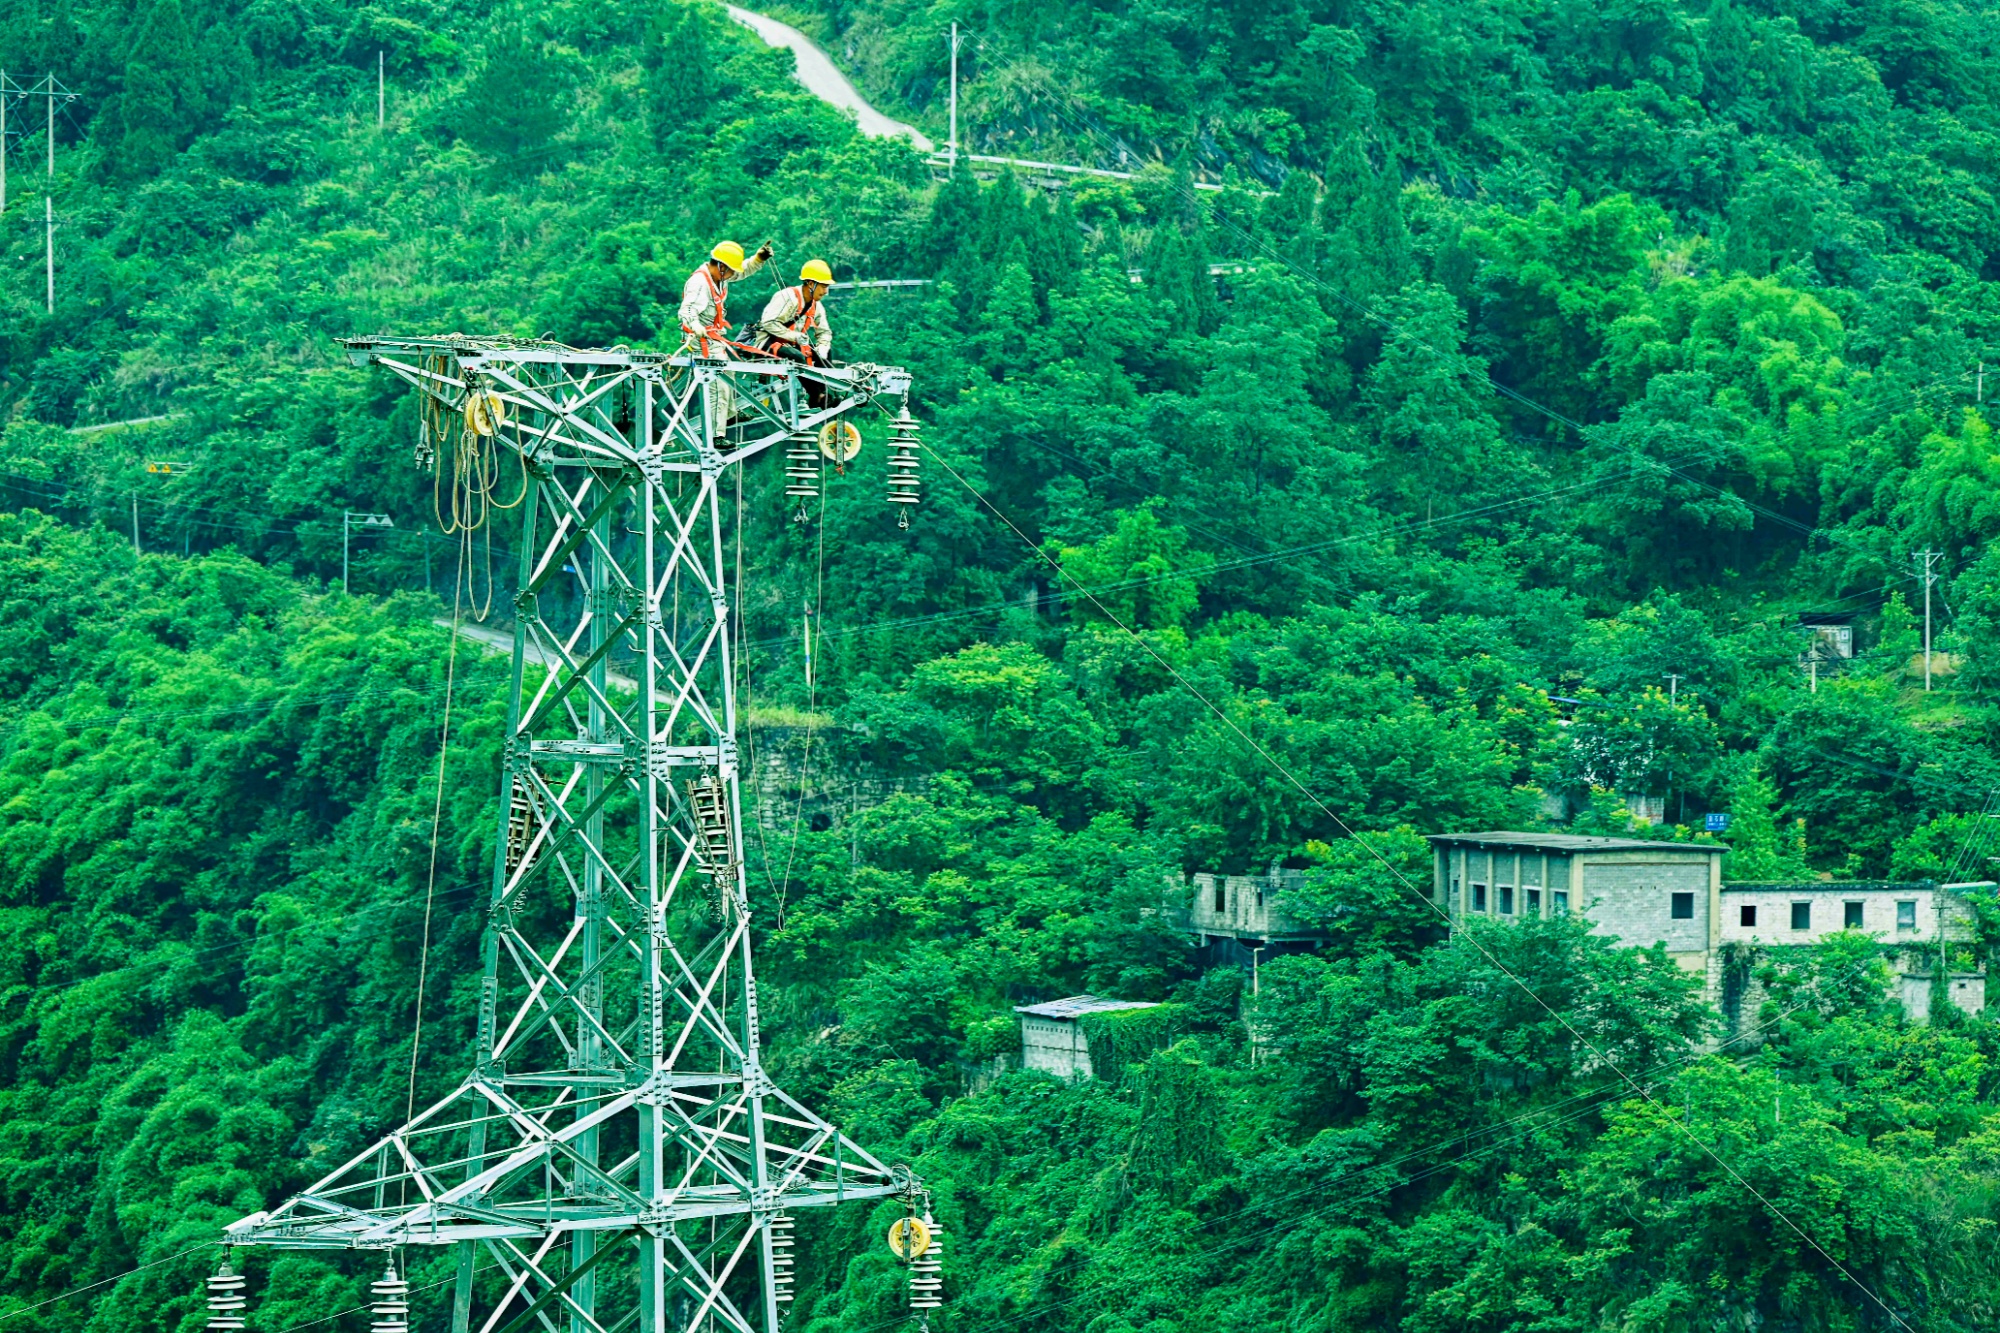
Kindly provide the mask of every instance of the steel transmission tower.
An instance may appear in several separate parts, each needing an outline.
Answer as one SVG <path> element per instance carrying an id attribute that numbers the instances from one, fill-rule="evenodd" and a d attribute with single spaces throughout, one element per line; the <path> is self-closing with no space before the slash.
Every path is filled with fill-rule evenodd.
<path id="1" fill-rule="evenodd" d="M 441 471 L 483 458 L 519 475 L 522 540 L 500 820 L 484 943 L 474 1066 L 457 1090 L 281 1206 L 230 1225 L 224 1243 L 327 1250 L 457 1245 L 454 1333 L 624 1333 L 776 1333 L 789 1286 L 791 1213 L 844 1201 L 921 1196 L 907 1169 L 887 1167 L 773 1084 L 762 1068 L 744 865 L 732 641 L 736 610 L 725 559 L 724 474 L 783 444 L 795 484 L 817 428 L 899 397 L 898 442 L 912 458 L 905 370 L 867 365 L 830 369 L 458 337 L 348 340 L 351 361 L 384 366 L 421 391 Z M 807 409 L 803 380 L 825 385 L 827 407 Z M 629 699 L 611 683 L 613 662 L 638 685 Z"/>

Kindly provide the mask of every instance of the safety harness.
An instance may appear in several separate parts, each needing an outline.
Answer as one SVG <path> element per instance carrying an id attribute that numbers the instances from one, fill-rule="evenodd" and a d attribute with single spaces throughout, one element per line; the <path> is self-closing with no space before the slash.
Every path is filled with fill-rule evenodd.
<path id="1" fill-rule="evenodd" d="M 714 313 L 707 328 L 698 331 L 682 325 L 684 334 L 689 340 L 699 342 L 701 355 L 705 357 L 711 355 L 709 344 L 711 340 L 726 343 L 730 340 L 725 337 L 727 328 L 726 309 L 727 283 L 718 284 L 708 266 L 705 262 L 698 271 L 709 284 L 714 301 Z"/>
<path id="2" fill-rule="evenodd" d="M 807 302 L 802 284 L 787 290 L 799 307 L 799 312 L 782 326 L 788 330 L 803 335 L 808 335 L 815 326 L 824 321 L 820 301 Z M 817 358 L 809 336 L 804 343 L 795 345 L 806 354 L 808 365 Z M 779 340 L 766 334 L 765 348 L 770 350 Z"/>

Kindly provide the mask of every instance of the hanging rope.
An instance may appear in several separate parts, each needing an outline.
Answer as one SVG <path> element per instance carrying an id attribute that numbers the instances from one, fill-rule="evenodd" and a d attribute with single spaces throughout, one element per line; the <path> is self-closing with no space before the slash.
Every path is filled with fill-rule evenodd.
<path id="1" fill-rule="evenodd" d="M 743 569 L 743 536 L 746 513 L 744 500 L 743 469 L 739 466 L 736 470 L 736 523 L 735 542 L 737 646 L 735 660 L 741 664 L 741 712 L 748 772 L 753 780 L 759 771 L 755 728 L 750 719 L 752 673 L 747 657 L 746 619 L 747 595 Z M 759 816 L 755 822 L 760 854 L 759 863 L 767 884 L 778 904 L 776 923 L 778 929 L 783 929 L 782 896 L 772 872 L 772 861 L 762 809 L 762 792 L 758 792 Z"/>
<path id="2" fill-rule="evenodd" d="M 803 808 L 811 773 L 812 744 L 816 725 L 816 691 L 817 677 L 811 662 L 812 617 L 808 616 L 803 626 L 808 692 L 806 735 L 802 754 L 799 787 L 784 875 L 778 887 L 776 920 L 779 930 L 783 929 L 783 915 L 802 825 Z M 819 614 L 823 601 L 824 563 L 825 495 L 821 492 L 819 521 L 816 525 L 816 564 L 813 615 Z"/>
<path id="3" fill-rule="evenodd" d="M 454 580 L 454 607 L 447 664 L 447 678 L 435 784 L 433 822 L 431 830 L 419 973 L 407 1085 L 405 1124 L 413 1118 L 431 936 L 442 809 L 455 681 L 456 648 L 459 641 L 462 609 L 461 595 L 465 587 L 463 549 L 459 569 Z M 407 1181 L 399 1182 L 399 1203 L 402 1198 Z"/>

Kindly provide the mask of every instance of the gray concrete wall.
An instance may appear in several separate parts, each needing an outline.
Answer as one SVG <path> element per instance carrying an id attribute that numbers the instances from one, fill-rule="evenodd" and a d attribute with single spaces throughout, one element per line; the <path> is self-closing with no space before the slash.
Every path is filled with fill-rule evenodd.
<path id="1" fill-rule="evenodd" d="M 1905 1015 L 1912 1023 L 1925 1024 L 1929 1019 L 1934 977 L 1927 973 L 1917 974 L 1906 973 L 1899 977 L 1901 1002 Z M 1985 976 L 1977 973 L 1958 973 L 1949 975 L 1946 982 L 1948 997 L 1955 1006 L 1970 1015 L 1980 1015 L 1985 1007 Z"/>
<path id="2" fill-rule="evenodd" d="M 1434 893 L 1455 921 L 1471 914 L 1506 919 L 1554 916 L 1575 908 L 1570 855 L 1533 849 L 1487 849 L 1452 846 L 1440 849 L 1436 860 Z M 1479 908 L 1476 886 L 1485 886 L 1485 906 Z"/>
<path id="3" fill-rule="evenodd" d="M 1091 1078 L 1093 1074 L 1087 1042 L 1077 1022 L 1021 1015 L 1023 1046 L 1022 1063 L 1023 1069 L 1043 1071 L 1067 1080 Z"/>
<path id="4" fill-rule="evenodd" d="M 1644 947 L 1663 942 L 1670 953 L 1705 953 L 1709 948 L 1712 901 L 1709 860 L 1669 862 L 1622 861 L 1593 855 L 1578 857 L 1583 874 L 1572 909 L 1590 919 L 1594 934 L 1615 936 L 1629 946 Z M 1674 893 L 1691 894 L 1691 918 L 1673 919 L 1671 910 Z"/>
<path id="5" fill-rule="evenodd" d="M 1836 883 L 1820 886 L 1808 883 L 1765 886 L 1750 884 L 1731 885 L 1723 892 L 1722 942 L 1773 945 L 1811 944 L 1844 929 L 1846 903 L 1859 902 L 1863 918 L 1859 929 L 1886 944 L 1927 945 L 1937 941 L 1939 925 L 1939 895 L 1931 889 L 1906 886 L 1868 887 Z M 1809 927 L 1804 930 L 1791 929 L 1793 903 L 1809 903 Z M 1898 903 L 1914 903 L 1913 925 L 1898 925 Z M 1756 922 L 1746 925 L 1741 918 L 1745 907 L 1756 909 Z M 1947 939 L 1957 933 L 1947 928 Z"/>
<path id="6" fill-rule="evenodd" d="M 1276 935 L 1309 933 L 1312 928 L 1293 919 L 1278 906 L 1279 896 L 1297 888 L 1303 881 L 1303 871 L 1281 870 L 1274 875 L 1218 875 L 1200 872 L 1192 876 L 1189 922 L 1191 929 L 1210 935 L 1263 939 Z"/>

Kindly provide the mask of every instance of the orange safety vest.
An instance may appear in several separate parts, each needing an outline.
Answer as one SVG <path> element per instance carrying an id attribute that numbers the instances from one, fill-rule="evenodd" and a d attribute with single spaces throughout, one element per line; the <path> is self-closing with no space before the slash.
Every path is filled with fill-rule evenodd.
<path id="1" fill-rule="evenodd" d="M 716 282 L 706 262 L 697 270 L 707 281 L 715 300 L 715 313 L 708 328 L 698 331 L 682 326 L 684 334 L 700 340 L 702 356 L 710 355 L 708 343 L 711 338 L 724 342 L 727 328 L 726 311 L 727 284 Z"/>
<path id="2" fill-rule="evenodd" d="M 822 320 L 821 302 L 817 301 L 807 304 L 802 284 L 789 290 L 801 307 L 801 313 L 794 316 L 784 327 L 800 333 L 809 333 L 814 326 Z M 765 342 L 769 345 L 778 341 L 767 335 Z M 807 350 L 811 351 L 809 338 Z"/>
<path id="3" fill-rule="evenodd" d="M 810 331 L 821 318 L 821 304 L 818 300 L 807 304 L 802 285 L 789 289 L 803 310 L 803 324 L 786 325 L 802 333 Z"/>

